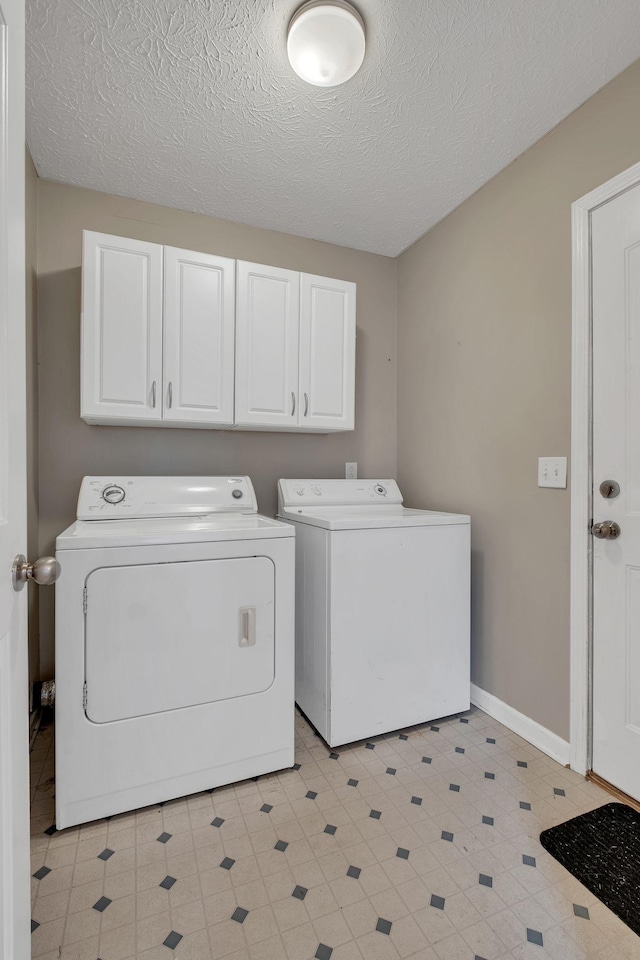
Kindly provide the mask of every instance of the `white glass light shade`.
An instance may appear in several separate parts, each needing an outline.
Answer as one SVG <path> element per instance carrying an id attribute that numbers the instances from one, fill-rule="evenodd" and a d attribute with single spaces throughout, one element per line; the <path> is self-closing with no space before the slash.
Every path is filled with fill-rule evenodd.
<path id="1" fill-rule="evenodd" d="M 292 19 L 288 29 L 287 50 L 292 69 L 303 79 L 314 85 L 327 87 L 339 85 L 352 77 L 361 66 L 365 52 L 365 34 L 362 19 L 354 8 L 342 0 L 312 0 L 300 7 Z"/>

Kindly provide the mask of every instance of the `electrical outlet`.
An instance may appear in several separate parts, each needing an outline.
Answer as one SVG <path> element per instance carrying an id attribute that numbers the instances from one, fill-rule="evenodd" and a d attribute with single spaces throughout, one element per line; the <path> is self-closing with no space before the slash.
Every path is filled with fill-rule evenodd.
<path id="1" fill-rule="evenodd" d="M 357 462 L 345 462 L 345 479 L 357 479 Z"/>
<path id="2" fill-rule="evenodd" d="M 554 458 L 546 457 L 538 459 L 538 487 L 566 488 L 567 484 L 567 457 L 558 457 Z"/>

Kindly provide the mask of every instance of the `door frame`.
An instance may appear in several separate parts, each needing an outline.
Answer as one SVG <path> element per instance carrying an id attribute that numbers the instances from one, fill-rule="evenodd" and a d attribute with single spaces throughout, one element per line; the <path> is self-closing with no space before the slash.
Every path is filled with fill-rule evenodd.
<path id="1" fill-rule="evenodd" d="M 572 373 L 570 589 L 570 766 L 577 772 L 584 775 L 592 768 L 592 686 L 593 618 L 592 585 L 593 580 L 591 523 L 592 519 L 592 422 L 592 288 L 591 215 L 594 210 L 640 183 L 639 162 L 574 202 L 572 206 Z"/>

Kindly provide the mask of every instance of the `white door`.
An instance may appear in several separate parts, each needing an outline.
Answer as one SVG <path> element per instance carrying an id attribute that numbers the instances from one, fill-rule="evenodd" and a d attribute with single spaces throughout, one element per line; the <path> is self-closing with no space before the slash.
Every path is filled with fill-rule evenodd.
<path id="1" fill-rule="evenodd" d="M 164 247 L 164 380 L 163 413 L 165 420 L 201 424 L 233 425 L 234 386 L 235 260 L 169 247 Z"/>
<path id="2" fill-rule="evenodd" d="M 132 420 L 151 422 L 162 419 L 162 245 L 85 231 L 83 237 L 82 389 L 81 416 L 89 422 L 113 422 Z"/>
<path id="3" fill-rule="evenodd" d="M 356 287 L 354 283 L 305 274 L 301 274 L 300 294 L 300 389 L 299 424 L 314 429 L 354 430 L 356 299 Z"/>
<path id="4" fill-rule="evenodd" d="M 237 261 L 236 374 L 236 393 L 235 422 L 240 425 L 259 425 L 289 428 L 297 424 L 299 407 L 298 386 L 299 276 L 295 271 Z"/>
<path id="5" fill-rule="evenodd" d="M 0 0 L 0 75 L 3 79 L 0 91 L 0 391 L 3 399 L 0 403 L 0 959 L 5 960 L 25 960 L 30 957 L 29 906 L 28 678 L 26 590 L 15 592 L 12 585 L 12 560 L 26 548 L 25 297 L 24 219 L 24 0 Z"/>
<path id="6" fill-rule="evenodd" d="M 593 771 L 633 797 L 640 799 L 640 186 L 595 209 L 592 215 L 593 325 L 593 757 Z M 618 524 L 621 532 L 617 539 L 599 539 L 597 534 L 610 534 L 609 521 Z M 611 480 L 620 487 L 608 490 L 599 486 Z"/>

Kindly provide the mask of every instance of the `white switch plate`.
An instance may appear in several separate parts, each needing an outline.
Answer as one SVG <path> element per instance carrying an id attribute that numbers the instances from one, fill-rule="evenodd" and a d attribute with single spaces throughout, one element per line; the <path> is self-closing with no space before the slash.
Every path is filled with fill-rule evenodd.
<path id="1" fill-rule="evenodd" d="M 566 488 L 567 484 L 567 457 L 546 457 L 538 459 L 538 487 Z"/>
<path id="2" fill-rule="evenodd" d="M 345 479 L 357 479 L 357 462 L 345 462 Z"/>

